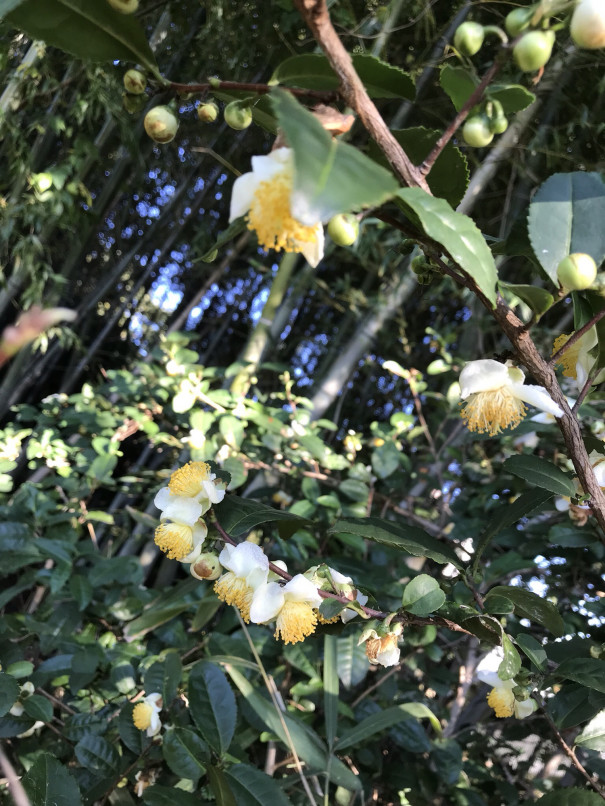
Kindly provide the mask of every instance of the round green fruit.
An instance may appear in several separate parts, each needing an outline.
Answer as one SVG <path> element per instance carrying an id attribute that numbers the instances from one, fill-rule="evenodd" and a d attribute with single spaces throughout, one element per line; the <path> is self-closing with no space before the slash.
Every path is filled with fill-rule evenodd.
<path id="1" fill-rule="evenodd" d="M 490 129 L 489 122 L 484 116 L 474 116 L 467 119 L 462 130 L 462 136 L 466 144 L 472 147 L 483 147 L 488 145 L 493 140 L 494 134 Z"/>
<path id="2" fill-rule="evenodd" d="M 212 123 L 217 119 L 219 112 L 218 106 L 212 102 L 201 104 L 197 109 L 197 113 L 199 120 L 205 123 Z"/>
<path id="3" fill-rule="evenodd" d="M 359 233 L 359 223 L 356 217 L 350 214 L 339 214 L 331 218 L 328 224 L 328 233 L 335 244 L 342 246 L 350 246 L 356 241 Z"/>
<path id="4" fill-rule="evenodd" d="M 465 22 L 460 25 L 456 31 L 454 37 L 454 44 L 457 50 L 464 55 L 469 56 L 473 56 L 481 49 L 484 39 L 484 30 L 482 25 L 474 22 Z"/>
<path id="5" fill-rule="evenodd" d="M 528 26 L 536 8 L 532 6 L 528 8 L 518 8 L 511 11 L 507 16 L 504 23 L 506 31 L 509 35 L 514 38 L 520 35 Z"/>
<path id="6" fill-rule="evenodd" d="M 490 131 L 496 134 L 502 134 L 507 130 L 508 126 L 508 119 L 503 115 L 498 115 L 489 120 L 489 125 Z"/>
<path id="7" fill-rule="evenodd" d="M 236 130 L 243 130 L 249 127 L 252 122 L 252 109 L 248 106 L 242 106 L 239 102 L 235 101 L 230 103 L 225 107 L 224 114 L 224 119 L 228 126 Z"/>
<path id="8" fill-rule="evenodd" d="M 146 132 L 151 139 L 158 143 L 165 144 L 173 140 L 175 136 L 179 126 L 178 120 L 172 112 L 167 106 L 157 106 L 150 110 L 146 115 L 144 119 L 144 127 Z"/>
<path id="9" fill-rule="evenodd" d="M 133 14 L 138 8 L 139 4 L 139 0 L 107 0 L 110 6 L 120 13 L 125 14 Z"/>
<path id="10" fill-rule="evenodd" d="M 541 68 L 549 61 L 554 43 L 555 39 L 555 34 L 551 31 L 532 31 L 522 36 L 522 37 L 513 49 L 513 59 L 521 71 L 526 72 L 532 72 Z"/>
<path id="11" fill-rule="evenodd" d="M 562 260 L 557 267 L 557 277 L 560 284 L 564 289 L 572 291 L 579 291 L 589 288 L 595 280 L 597 275 L 597 267 L 595 261 L 590 255 L 582 253 L 573 253 Z"/>
<path id="12" fill-rule="evenodd" d="M 130 69 L 124 74 L 123 81 L 124 87 L 127 92 L 134 95 L 139 95 L 144 93 L 146 88 L 146 78 L 144 74 L 135 69 Z"/>

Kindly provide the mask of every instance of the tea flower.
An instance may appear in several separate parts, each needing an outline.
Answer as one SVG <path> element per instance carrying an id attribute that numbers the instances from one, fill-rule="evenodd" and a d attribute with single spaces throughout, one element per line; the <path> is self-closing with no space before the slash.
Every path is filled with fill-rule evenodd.
<path id="1" fill-rule="evenodd" d="M 252 543 L 244 542 L 234 546 L 227 544 L 219 555 L 219 563 L 228 570 L 215 582 L 214 589 L 219 599 L 238 608 L 245 622 L 249 624 L 252 599 L 257 588 L 266 582 L 269 571 L 269 563 L 268 559 L 260 547 Z"/>
<path id="2" fill-rule="evenodd" d="M 491 359 L 484 359 L 469 362 L 460 374 L 461 397 L 463 404 L 461 415 L 469 430 L 488 434 L 492 437 L 508 427 L 515 428 L 526 415 L 526 402 L 556 417 L 563 417 L 563 412 L 543 387 L 532 385 L 524 385 L 524 374 L 520 369 L 511 367 Z"/>
<path id="3" fill-rule="evenodd" d="M 217 475 L 212 473 L 208 464 L 204 462 L 189 462 L 172 474 L 167 488 L 171 496 L 186 498 L 191 498 L 203 505 L 203 512 L 207 511 L 212 504 L 220 503 L 226 494 L 222 481 L 215 481 Z"/>
<path id="4" fill-rule="evenodd" d="M 316 610 L 323 601 L 314 584 L 299 573 L 283 586 L 274 581 L 261 586 L 255 591 L 250 609 L 250 620 L 254 623 L 265 623 L 276 619 L 275 638 L 281 637 L 285 644 L 299 642 L 314 632 L 318 621 Z"/>
<path id="5" fill-rule="evenodd" d="M 399 664 L 400 654 L 400 649 L 398 645 L 399 637 L 401 633 L 401 625 L 397 624 L 394 629 L 381 636 L 374 628 L 366 628 L 359 639 L 358 644 L 365 643 L 365 649 L 366 655 L 371 664 L 387 667 L 393 666 Z"/>
<path id="6" fill-rule="evenodd" d="M 151 693 L 135 705 L 132 714 L 133 725 L 139 730 L 146 731 L 147 737 L 152 737 L 158 734 L 161 728 L 161 722 L 159 716 L 162 706 L 162 695 L 158 693 Z"/>
<path id="7" fill-rule="evenodd" d="M 582 390 L 588 378 L 590 372 L 596 360 L 594 356 L 590 355 L 590 351 L 596 347 L 598 341 L 596 328 L 592 327 L 563 353 L 557 361 L 557 365 L 562 365 L 564 376 L 575 380 L 578 390 Z M 553 343 L 553 355 L 565 345 L 572 335 L 560 334 Z"/>
<path id="8" fill-rule="evenodd" d="M 260 247 L 271 250 L 302 253 L 310 265 L 315 267 L 323 257 L 324 247 L 324 233 L 319 215 L 315 216 L 303 199 L 297 200 L 294 193 L 294 161 L 292 149 L 279 148 L 267 155 L 252 157 L 252 171 L 237 178 L 233 186 L 230 211 L 230 222 L 246 214 L 248 229 L 255 231 Z"/>
<path id="9" fill-rule="evenodd" d="M 516 700 L 513 690 L 516 686 L 514 680 L 502 680 L 498 675 L 498 669 L 504 657 L 502 647 L 496 647 L 481 660 L 476 669 L 476 677 L 481 681 L 492 687 L 487 697 L 488 704 L 494 711 L 496 717 L 501 718 L 514 716 L 518 719 L 523 719 L 532 714 L 538 708 L 536 703 L 532 698 L 522 701 Z"/>
<path id="10" fill-rule="evenodd" d="M 201 552 L 208 530 L 206 524 L 201 520 L 192 525 L 175 521 L 162 521 L 155 531 L 154 543 L 166 554 L 169 559 L 175 559 L 183 563 L 191 563 L 197 560 Z"/>

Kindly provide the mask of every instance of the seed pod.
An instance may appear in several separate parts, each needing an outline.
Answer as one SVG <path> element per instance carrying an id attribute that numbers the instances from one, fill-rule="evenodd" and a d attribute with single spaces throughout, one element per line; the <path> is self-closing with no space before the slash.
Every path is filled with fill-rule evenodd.
<path id="1" fill-rule="evenodd" d="M 151 139 L 158 143 L 165 144 L 173 140 L 175 136 L 179 126 L 178 120 L 172 112 L 167 106 L 157 106 L 150 110 L 146 115 L 144 121 L 144 127 L 146 132 Z"/>
<path id="2" fill-rule="evenodd" d="M 557 277 L 561 286 L 566 290 L 575 291 L 584 290 L 590 287 L 596 279 L 597 273 L 597 267 L 595 261 L 590 255 L 582 253 L 573 253 L 562 260 L 557 267 Z"/>

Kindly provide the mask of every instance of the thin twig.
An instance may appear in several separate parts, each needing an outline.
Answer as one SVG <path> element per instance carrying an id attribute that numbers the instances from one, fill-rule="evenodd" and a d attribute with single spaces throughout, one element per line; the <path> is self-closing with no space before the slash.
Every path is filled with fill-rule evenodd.
<path id="1" fill-rule="evenodd" d="M 231 81 L 217 81 L 201 83 L 185 83 L 171 82 L 167 87 L 179 93 L 202 94 L 213 91 L 240 91 L 258 95 L 269 94 L 275 87 L 271 85 L 259 83 L 247 83 Z M 298 97 L 307 97 L 315 99 L 324 103 L 328 103 L 337 100 L 339 93 L 335 91 L 324 91 L 283 87 L 291 94 Z"/>
<path id="2" fill-rule="evenodd" d="M 31 806 L 30 801 L 16 772 L 10 761 L 4 752 L 0 744 L 0 766 L 8 782 L 9 790 L 14 802 L 15 806 Z"/>

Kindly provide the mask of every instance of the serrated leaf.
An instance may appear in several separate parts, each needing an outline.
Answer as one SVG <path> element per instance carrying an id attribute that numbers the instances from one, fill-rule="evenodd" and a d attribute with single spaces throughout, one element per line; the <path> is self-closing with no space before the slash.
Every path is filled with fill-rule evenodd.
<path id="1" fill-rule="evenodd" d="M 554 296 L 546 290 L 538 286 L 510 284 L 500 281 L 499 286 L 501 289 L 514 295 L 527 304 L 529 308 L 539 316 L 545 313 L 554 303 Z"/>
<path id="2" fill-rule="evenodd" d="M 575 740 L 575 744 L 587 749 L 595 750 L 601 752 L 605 751 L 605 710 L 602 710 L 589 722 Z"/>
<path id="3" fill-rule="evenodd" d="M 24 31 L 33 38 L 41 40 L 85 60 L 110 62 L 119 59 L 135 62 L 151 72 L 158 80 L 163 80 L 148 42 L 139 21 L 130 15 L 120 14 L 107 3 L 90 0 L 26 0 L 6 15 L 7 21 Z"/>
<path id="4" fill-rule="evenodd" d="M 111 744 L 101 736 L 89 733 L 84 735 L 76 745 L 74 751 L 76 757 L 82 766 L 94 773 L 104 777 L 115 775 L 118 769 L 120 756 L 115 746 Z"/>
<path id="5" fill-rule="evenodd" d="M 558 495 L 571 497 L 576 495 L 575 485 L 566 473 L 547 460 L 531 455 L 516 455 L 508 458 L 503 464 L 503 469 L 512 474 L 524 479 L 534 485 Z"/>
<path id="6" fill-rule="evenodd" d="M 259 525 L 271 522 L 289 522 L 297 528 L 307 525 L 309 521 L 289 512 L 275 509 L 269 506 L 250 499 L 246 499 L 233 495 L 228 495 L 221 503 L 214 506 L 214 510 L 223 529 L 233 537 L 239 537 Z"/>
<path id="7" fill-rule="evenodd" d="M 426 556 L 438 563 L 443 564 L 451 563 L 460 568 L 460 561 L 452 548 L 445 544 L 440 542 L 418 527 L 387 521 L 374 517 L 368 518 L 355 518 L 338 520 L 327 532 L 331 533 L 344 533 L 359 535 L 372 541 L 396 548 L 414 556 Z"/>
<path id="8" fill-rule="evenodd" d="M 188 691 L 190 711 L 192 718 L 206 742 L 218 753 L 222 754 L 228 749 L 234 734 L 237 716 L 237 708 L 234 694 L 223 672 L 216 665 L 206 662 L 199 662 L 193 667 L 189 679 Z"/>
<path id="9" fill-rule="evenodd" d="M 341 752 L 345 749 L 366 740 L 370 737 L 402 721 L 413 719 L 428 718 L 436 731 L 441 734 L 441 727 L 438 720 L 429 708 L 420 703 L 405 703 L 384 710 L 371 715 L 352 728 L 344 732 L 335 745 L 335 750 Z"/>
<path id="10" fill-rule="evenodd" d="M 266 806 L 270 804 L 274 806 L 291 806 L 291 802 L 274 779 L 270 777 L 257 768 L 243 763 L 233 765 L 225 774 L 230 787 L 236 799 L 237 806 Z"/>
<path id="11" fill-rule="evenodd" d="M 203 740 L 191 729 L 175 727 L 167 730 L 164 735 L 162 746 L 162 753 L 165 760 L 172 772 L 179 777 L 192 780 L 196 783 L 206 772 L 206 764 L 210 762 L 211 757 L 209 748 Z"/>
<path id="12" fill-rule="evenodd" d="M 536 801 L 537 806 L 602 806 L 603 801 L 602 797 L 595 793 L 584 789 L 576 788 L 563 788 L 549 793 Z"/>
<path id="13" fill-rule="evenodd" d="M 391 173 L 367 157 L 358 149 L 344 142 L 334 140 L 313 115 L 307 111 L 285 91 L 277 90 L 273 95 L 273 102 L 280 125 L 294 153 L 295 172 L 292 205 L 298 219 L 305 223 L 305 217 L 326 221 L 336 214 L 379 205 L 393 196 L 399 185 Z"/>
<path id="14" fill-rule="evenodd" d="M 497 295 L 496 284 L 498 278 L 493 256 L 481 232 L 469 217 L 454 211 L 445 200 L 436 198 L 419 188 L 403 188 L 396 194 L 395 201 L 432 241 L 436 242 L 442 249 L 459 267 L 466 276 L 471 278 L 494 307 Z"/>
<path id="15" fill-rule="evenodd" d="M 375 98 L 404 98 L 412 101 L 415 96 L 414 82 L 408 73 L 369 54 L 354 54 L 352 58 L 354 68 L 364 84 L 369 96 Z M 321 54 L 304 54 L 294 56 L 281 63 L 274 72 L 269 82 L 315 90 L 338 90 L 341 81 L 331 67 L 326 57 Z"/>
<path id="16" fill-rule="evenodd" d="M 564 634 L 564 624 L 556 606 L 532 592 L 515 586 L 496 586 L 487 593 L 486 599 L 495 595 L 504 596 L 512 601 L 515 606 L 515 614 L 519 617 L 541 624 L 558 637 Z"/>
<path id="17" fill-rule="evenodd" d="M 528 229 L 530 240 L 536 257 L 549 278 L 558 286 L 557 269 L 559 262 L 569 254 L 578 252 L 591 255 L 598 266 L 605 256 L 605 229 L 602 225 L 605 215 L 605 184 L 598 173 L 576 172 L 555 174 L 545 181 L 535 195 L 529 208 Z"/>
<path id="18" fill-rule="evenodd" d="M 20 687 L 15 678 L 3 672 L 0 672 L 0 716 L 5 715 L 16 702 L 20 693 Z"/>
<path id="19" fill-rule="evenodd" d="M 584 686 L 595 690 L 599 692 L 605 692 L 605 662 L 594 658 L 570 658 L 563 661 L 554 672 L 555 676 L 571 680 Z"/>
<path id="20" fill-rule="evenodd" d="M 425 617 L 441 607 L 445 601 L 445 595 L 436 580 L 426 574 L 420 574 L 409 582 L 405 587 L 403 592 L 402 605 L 403 609 L 418 616 Z"/>
<path id="21" fill-rule="evenodd" d="M 78 785 L 67 769 L 48 753 L 42 753 L 36 757 L 34 762 L 22 779 L 23 786 L 30 800 L 32 806 L 81 806 L 82 801 Z"/>

